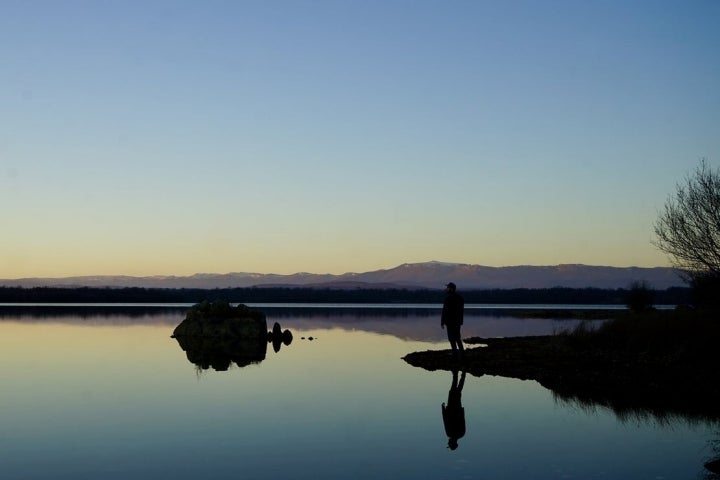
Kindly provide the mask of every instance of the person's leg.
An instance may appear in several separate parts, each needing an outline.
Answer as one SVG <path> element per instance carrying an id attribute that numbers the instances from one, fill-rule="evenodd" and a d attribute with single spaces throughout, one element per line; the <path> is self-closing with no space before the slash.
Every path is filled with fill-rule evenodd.
<path id="1" fill-rule="evenodd" d="M 460 332 L 460 325 L 455 325 L 453 326 L 448 326 L 448 338 L 450 342 L 452 351 L 454 357 L 458 357 L 458 350 L 461 357 L 463 353 L 463 347 Z"/>
<path id="2" fill-rule="evenodd" d="M 446 327 L 447 333 L 447 337 L 450 344 L 453 355 L 453 357 L 456 353 L 457 349 L 456 338 L 454 334 L 454 327 L 449 325 Z"/>

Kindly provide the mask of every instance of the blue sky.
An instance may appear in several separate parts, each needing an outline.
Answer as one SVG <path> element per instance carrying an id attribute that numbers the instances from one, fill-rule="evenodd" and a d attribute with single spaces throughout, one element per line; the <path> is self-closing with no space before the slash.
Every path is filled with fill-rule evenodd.
<path id="1" fill-rule="evenodd" d="M 31 1 L 0 1 L 0 200 L 1 204 L 0 277 L 124 274 L 139 275 L 243 271 L 271 273 L 367 271 L 408 262 L 434 260 L 493 265 L 580 263 L 625 266 L 668 265 L 668 259 L 652 245 L 652 224 L 674 187 L 705 157 L 714 169 L 720 164 L 720 3 L 713 1 L 262 1 Z"/>

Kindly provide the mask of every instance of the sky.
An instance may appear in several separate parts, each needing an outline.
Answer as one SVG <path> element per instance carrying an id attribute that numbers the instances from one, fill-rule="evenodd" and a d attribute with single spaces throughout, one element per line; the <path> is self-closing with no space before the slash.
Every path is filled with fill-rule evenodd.
<path id="1" fill-rule="evenodd" d="M 94 275 L 188 275 L 201 272 L 320 273 L 361 272 L 432 260 L 495 266 L 576 263 L 619 266 L 667 266 L 670 260 L 653 245 L 653 223 L 676 187 L 705 158 L 713 169 L 720 163 L 720 1 L 644 1 L 322 0 L 264 1 L 100 0 L 84 1 L 0 0 L 0 278 Z"/>

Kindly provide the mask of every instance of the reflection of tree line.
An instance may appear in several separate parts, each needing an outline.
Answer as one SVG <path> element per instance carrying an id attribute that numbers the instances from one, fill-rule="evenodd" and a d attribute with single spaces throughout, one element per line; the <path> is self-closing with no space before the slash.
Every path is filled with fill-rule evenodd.
<path id="1" fill-rule="evenodd" d="M 117 305 L 92 305 L 82 306 L 70 305 L 66 306 L 48 305 L 21 305 L 0 306 L 0 319 L 7 319 L 81 317 L 79 318 L 100 317 L 110 318 L 119 317 L 130 317 L 136 319 L 146 317 L 164 316 L 170 314 L 184 315 L 190 307 L 184 306 L 159 304 L 150 306 L 146 305 L 137 306 Z M 332 320 L 338 318 L 368 319 L 375 320 L 379 317 L 404 318 L 417 317 L 432 317 L 438 315 L 439 304 L 437 308 L 419 308 L 327 307 L 263 307 L 262 311 L 276 318 L 307 318 Z M 503 312 L 499 310 L 483 309 L 478 315 L 488 316 L 492 315 L 502 316 Z M 508 315 L 506 310 L 503 315 Z"/>
<path id="2" fill-rule="evenodd" d="M 44 318 L 77 317 L 105 317 L 109 318 L 122 316 L 134 318 L 151 317 L 172 314 L 184 315 L 190 307 L 184 306 L 159 304 L 150 306 L 146 305 L 137 306 L 117 305 L 58 306 L 54 305 L 44 306 L 35 305 L 21 306 L 0 306 L 0 319 L 15 319 L 32 317 L 38 319 Z M 422 318 L 437 317 L 442 306 L 438 303 L 430 307 L 341 307 L 329 306 L 325 307 L 287 306 L 281 307 L 265 306 L 260 309 L 271 317 L 284 319 L 293 318 L 324 320 L 332 320 L 350 318 L 357 321 L 368 320 L 374 321 L 389 318 Z M 464 315 L 472 317 L 505 317 L 509 316 L 527 318 L 559 318 L 566 314 L 570 316 L 577 315 L 578 310 L 544 310 L 496 308 L 486 308 L 476 309 L 468 308 Z"/>
<path id="3" fill-rule="evenodd" d="M 167 305 L 160 304 L 151 306 L 144 305 L 140 306 L 113 305 L 61 306 L 52 305 L 48 306 L 29 305 L 25 306 L 0 306 L 0 319 L 12 319 L 32 317 L 37 318 L 74 317 L 105 317 L 109 318 L 124 316 L 134 318 L 151 317 L 172 314 L 184 315 L 188 311 L 189 306 Z M 339 318 L 351 318 L 359 320 L 377 320 L 385 317 L 392 318 L 424 318 L 437 316 L 442 306 L 438 303 L 436 307 L 413 308 L 409 307 L 324 307 L 276 307 L 270 306 L 262 307 L 262 311 L 275 318 L 303 318 L 333 320 Z M 466 312 L 467 316 L 500 317 L 513 316 L 513 309 L 500 309 L 485 308 L 474 310 L 469 308 Z"/>
<path id="4" fill-rule="evenodd" d="M 434 342 L 444 338 L 444 333 L 437 328 L 436 321 L 440 313 L 440 308 L 326 308 L 261 307 L 270 319 L 291 324 L 293 329 L 311 330 L 321 328 L 336 328 L 389 335 L 406 340 Z M 190 307 L 170 306 L 133 307 L 123 306 L 79 307 L 75 306 L 61 307 L 49 306 L 47 307 L 0 307 L 0 321 L 16 321 L 28 323 L 57 322 L 82 325 L 114 325 L 118 326 L 137 325 L 176 325 Z M 500 329 L 499 335 L 513 335 L 512 325 L 503 321 L 515 319 L 511 310 L 467 309 L 465 316 L 470 320 L 469 324 L 478 326 L 487 325 L 486 320 L 490 318 L 501 320 L 493 328 Z M 494 329 L 483 330 L 483 334 L 494 335 Z"/>
<path id="5" fill-rule="evenodd" d="M 720 480 L 720 432 L 717 439 L 710 442 L 711 449 L 714 453 L 714 456 L 705 463 L 705 467 L 709 473 L 705 476 L 706 480 Z"/>
<path id="6" fill-rule="evenodd" d="M 670 427 L 677 422 L 684 422 L 690 425 L 696 425 L 705 424 L 720 428 L 720 413 L 716 404 L 708 404 L 699 399 L 696 405 L 687 405 L 683 408 L 678 408 L 677 404 L 666 404 L 663 398 L 651 398 L 639 399 L 632 395 L 627 395 L 623 392 L 590 393 L 584 389 L 575 390 L 571 384 L 553 387 L 543 385 L 551 390 L 556 401 L 567 404 L 588 412 L 593 412 L 600 408 L 610 409 L 621 422 L 626 423 L 654 422 L 660 425 Z M 720 480 L 720 441 L 709 441 L 713 456 L 707 459 L 704 465 L 705 469 L 704 475 L 707 480 Z"/>
<path id="7" fill-rule="evenodd" d="M 577 388 L 570 383 L 560 381 L 555 383 L 549 382 L 541 382 L 542 386 L 550 390 L 557 402 L 567 404 L 585 411 L 592 412 L 599 408 L 611 410 L 621 422 L 634 422 L 653 421 L 660 425 L 669 425 L 678 421 L 683 421 L 689 424 L 710 424 L 720 426 L 720 412 L 717 405 L 713 402 L 707 402 L 702 398 L 698 398 L 694 403 L 680 403 L 674 399 L 667 399 L 656 396 L 642 395 L 635 391 L 607 390 L 589 390 L 585 387 Z"/>
<path id="8" fill-rule="evenodd" d="M 439 304 L 436 308 L 428 308 L 394 307 L 387 308 L 377 307 L 337 307 L 333 306 L 323 307 L 278 307 L 268 306 L 262 307 L 262 311 L 266 313 L 269 317 L 287 319 L 291 318 L 298 319 L 308 319 L 331 322 L 338 319 L 351 319 L 355 321 L 373 321 L 385 318 L 419 318 L 436 317 L 440 308 Z"/>
<path id="9" fill-rule="evenodd" d="M 666 410 L 656 405 L 646 409 L 636 405 L 625 407 L 618 403 L 610 400 L 612 406 L 608 405 L 608 398 L 591 398 L 583 393 L 573 394 L 567 388 L 562 395 L 553 391 L 556 400 L 591 412 L 600 407 L 610 407 L 621 422 L 640 422 L 655 421 L 662 425 L 670 426 L 675 422 L 684 421 L 690 424 L 705 423 L 720 426 L 720 419 L 716 412 L 700 412 L 679 414 L 674 410 Z M 460 439 L 464 437 L 466 433 L 465 410 L 462 403 L 462 391 L 465 381 L 466 374 L 463 369 L 458 378 L 458 369 L 453 369 L 451 386 L 448 392 L 447 402 L 442 403 L 441 408 L 443 422 L 445 433 L 448 439 L 447 448 L 454 450 L 458 448 Z M 706 480 L 720 480 L 720 432 L 719 437 L 708 442 L 713 455 L 705 461 L 703 475 Z"/>
<path id="10" fill-rule="evenodd" d="M 356 316 L 342 309 L 314 309 L 310 312 L 300 308 L 262 308 L 263 312 L 268 312 L 274 320 L 294 320 L 295 328 L 313 329 L 338 327 L 343 328 L 344 323 L 352 330 L 360 330 L 418 340 L 431 341 L 440 338 L 436 328 L 427 327 L 414 321 L 416 318 L 420 320 L 438 315 L 437 310 L 416 310 L 418 316 L 406 311 L 394 316 L 394 309 L 385 309 L 380 316 L 354 308 Z M 58 322 L 82 325 L 114 325 L 118 326 L 137 325 L 176 325 L 187 311 L 189 307 L 116 307 L 0 307 L 0 321 L 17 321 L 27 323 Z M 409 324 L 392 321 L 402 319 L 410 320 Z"/>
<path id="11" fill-rule="evenodd" d="M 152 306 L 79 306 L 12 306 L 0 306 L 0 320 L 51 319 L 71 317 L 88 318 L 94 317 L 111 319 L 123 317 L 129 317 L 134 319 L 151 318 L 173 314 L 183 315 L 189 308 L 182 306 L 168 306 L 164 305 Z"/>

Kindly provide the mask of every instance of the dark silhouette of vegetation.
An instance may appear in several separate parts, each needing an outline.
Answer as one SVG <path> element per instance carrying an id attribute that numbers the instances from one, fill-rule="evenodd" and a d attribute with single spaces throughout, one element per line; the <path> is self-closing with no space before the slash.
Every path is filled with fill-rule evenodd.
<path id="1" fill-rule="evenodd" d="M 0 303 L 195 303 L 220 300 L 233 303 L 400 303 L 434 304 L 442 303 L 443 293 L 439 290 L 417 289 L 357 289 L 353 290 L 279 287 L 208 289 L 111 288 L 82 287 L 78 288 L 43 287 L 28 288 L 16 287 L 0 287 Z M 510 289 L 462 290 L 466 303 L 485 304 L 562 304 L 625 305 L 628 289 L 568 288 L 558 287 L 545 289 Z M 664 290 L 653 290 L 656 304 L 678 305 L 690 303 L 689 288 L 674 287 Z"/>
<path id="2" fill-rule="evenodd" d="M 679 308 L 671 311 L 653 312 L 647 315 L 637 315 L 630 313 L 618 313 L 617 317 L 594 328 L 582 323 L 572 331 L 563 333 L 575 346 L 585 349 L 601 348 L 605 350 L 620 351 L 646 356 L 666 357 L 673 363 L 714 366 L 717 360 L 716 344 L 720 337 L 720 326 L 711 312 L 694 310 L 686 308 Z"/>
<path id="3" fill-rule="evenodd" d="M 677 185 L 675 196 L 669 198 L 654 227 L 657 247 L 667 254 L 684 275 L 693 288 L 700 288 L 704 291 L 695 300 L 702 301 L 716 297 L 720 290 L 720 171 L 711 169 L 703 159 L 692 175 L 687 177 L 684 183 Z M 712 290 L 715 294 L 707 295 L 707 290 Z"/>
<path id="4" fill-rule="evenodd" d="M 204 301 L 195 305 L 189 309 L 185 318 L 191 321 L 196 320 L 201 320 L 213 322 L 236 318 L 250 318 L 260 320 L 264 320 L 265 316 L 262 312 L 248 307 L 242 304 L 236 306 L 232 306 L 226 301 Z"/>
<path id="5" fill-rule="evenodd" d="M 265 313 L 252 309 L 242 304 L 234 306 L 225 301 L 219 301 L 211 302 L 205 301 L 191 307 L 186 314 L 185 319 L 173 330 L 173 336 L 222 337 L 255 339 L 262 342 L 267 339 L 267 323 Z"/>
<path id="6" fill-rule="evenodd" d="M 690 300 L 693 305 L 716 309 L 720 306 L 720 276 L 710 273 L 705 274 L 698 274 L 694 275 L 690 282 L 691 291 Z"/>
<path id="7" fill-rule="evenodd" d="M 484 347 L 467 349 L 463 366 L 467 372 L 477 376 L 485 374 L 535 380 L 562 398 L 605 406 L 626 417 L 636 412 L 647 412 L 661 419 L 670 415 L 720 422 L 720 372 L 717 368 L 717 344 L 720 339 L 720 325 L 712 311 L 680 308 L 670 311 L 655 311 L 640 315 L 627 311 L 618 312 L 617 317 L 594 329 L 584 322 L 573 330 L 550 336 L 503 338 L 465 338 L 466 344 L 482 344 Z M 409 364 L 431 370 L 451 370 L 458 367 L 446 351 L 413 352 L 404 358 Z"/>
<path id="8" fill-rule="evenodd" d="M 650 310 L 652 308 L 654 299 L 654 293 L 653 291 L 646 282 L 633 282 L 628 289 L 626 296 L 626 305 L 633 313 L 639 313 Z"/>

